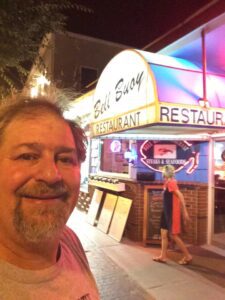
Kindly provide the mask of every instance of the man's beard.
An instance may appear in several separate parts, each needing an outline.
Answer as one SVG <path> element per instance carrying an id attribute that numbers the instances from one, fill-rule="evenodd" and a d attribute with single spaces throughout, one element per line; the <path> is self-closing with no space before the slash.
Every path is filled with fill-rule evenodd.
<path id="1" fill-rule="evenodd" d="M 34 186 L 30 187 L 23 187 L 18 190 L 16 194 L 17 194 L 18 198 L 14 212 L 14 220 L 13 220 L 16 231 L 27 241 L 33 243 L 38 243 L 40 242 L 54 239 L 60 232 L 64 226 L 71 212 L 71 205 L 68 200 L 70 194 L 67 187 L 63 184 L 55 184 L 50 186 L 45 183 L 39 183 Z M 23 209 L 23 200 L 25 204 L 26 198 L 42 198 L 44 194 L 45 195 L 52 195 L 52 198 L 58 198 L 54 196 L 61 195 L 65 196 L 60 200 L 56 200 L 57 202 L 55 206 L 51 205 L 50 206 L 45 204 L 45 200 L 39 200 L 43 201 L 43 205 L 34 205 L 34 209 L 30 209 L 28 213 Z M 23 196 L 24 200 L 19 199 Z"/>

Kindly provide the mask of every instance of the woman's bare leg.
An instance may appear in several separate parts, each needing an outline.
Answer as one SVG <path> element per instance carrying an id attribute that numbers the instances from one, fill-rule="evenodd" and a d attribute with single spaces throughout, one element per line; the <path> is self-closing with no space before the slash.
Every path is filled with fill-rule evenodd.
<path id="1" fill-rule="evenodd" d="M 164 229 L 161 229 L 161 254 L 160 256 L 162 260 L 166 260 L 167 256 L 168 242 L 168 230 Z"/>
<path id="2" fill-rule="evenodd" d="M 183 253 L 186 260 L 191 260 L 192 258 L 192 257 L 184 243 L 181 238 L 177 235 L 173 235 L 171 236 L 172 238 Z"/>

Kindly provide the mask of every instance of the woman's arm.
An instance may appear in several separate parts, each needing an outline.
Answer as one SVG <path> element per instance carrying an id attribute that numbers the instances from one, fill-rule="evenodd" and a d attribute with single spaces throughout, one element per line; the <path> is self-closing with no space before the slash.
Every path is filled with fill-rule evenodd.
<path id="1" fill-rule="evenodd" d="M 182 193 L 178 190 L 174 191 L 174 193 L 180 201 L 181 205 L 181 208 L 184 219 L 184 221 L 190 221 L 190 219 L 185 203 L 184 197 Z"/>

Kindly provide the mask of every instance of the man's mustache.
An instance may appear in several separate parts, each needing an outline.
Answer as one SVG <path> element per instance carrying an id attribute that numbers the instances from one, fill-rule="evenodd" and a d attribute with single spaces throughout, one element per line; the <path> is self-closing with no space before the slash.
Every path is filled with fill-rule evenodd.
<path id="1" fill-rule="evenodd" d="M 40 182 L 29 186 L 23 186 L 19 188 L 16 192 L 16 196 L 20 197 L 31 198 L 45 199 L 52 198 L 62 198 L 62 200 L 66 201 L 70 194 L 68 187 L 62 182 L 58 182 L 53 184 L 48 184 L 44 182 Z"/>

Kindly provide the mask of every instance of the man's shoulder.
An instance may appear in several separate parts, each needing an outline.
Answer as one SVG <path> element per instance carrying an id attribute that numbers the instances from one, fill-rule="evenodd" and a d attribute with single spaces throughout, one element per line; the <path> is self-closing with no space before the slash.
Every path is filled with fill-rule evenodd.
<path id="1" fill-rule="evenodd" d="M 84 252 L 83 249 L 83 248 L 79 239 L 75 232 L 70 228 L 67 226 L 65 226 L 61 235 L 60 240 L 60 244 L 63 245 L 63 244 L 70 248 L 72 250 L 76 252 L 78 251 L 82 253 Z"/>
<path id="2" fill-rule="evenodd" d="M 66 259 L 67 261 L 74 262 L 74 259 L 82 266 L 87 270 L 89 270 L 89 266 L 85 252 L 81 243 L 75 232 L 71 229 L 69 227 L 65 226 L 61 236 L 60 241 L 61 248 L 63 252 L 63 259 Z"/>
<path id="3" fill-rule="evenodd" d="M 83 247 L 78 237 L 74 231 L 70 228 L 67 226 L 65 226 L 61 235 L 60 239 L 60 243 L 62 247 L 66 247 L 68 249 L 73 252 L 73 253 L 86 258 Z"/>
<path id="4" fill-rule="evenodd" d="M 67 240 L 70 241 L 78 242 L 79 240 L 76 234 L 72 229 L 65 225 L 60 238 L 61 241 Z"/>

